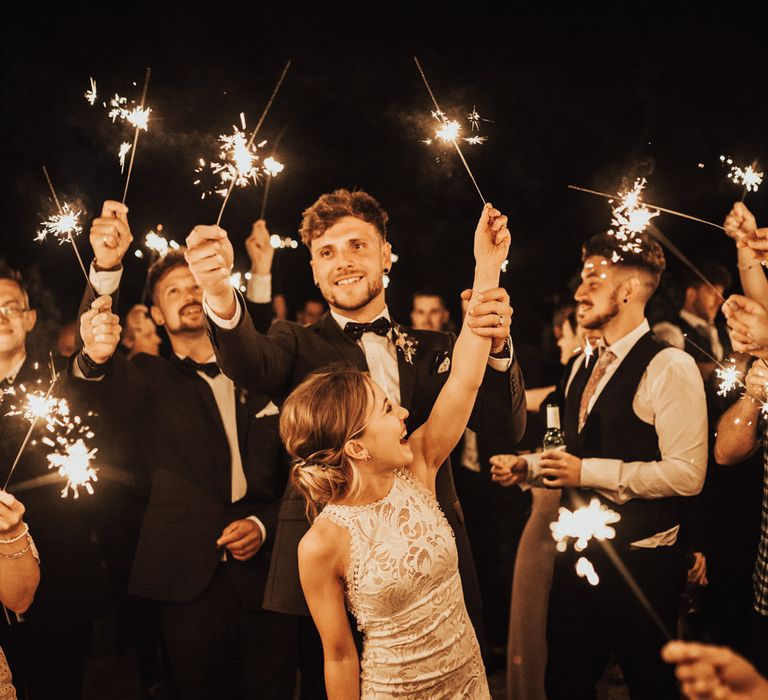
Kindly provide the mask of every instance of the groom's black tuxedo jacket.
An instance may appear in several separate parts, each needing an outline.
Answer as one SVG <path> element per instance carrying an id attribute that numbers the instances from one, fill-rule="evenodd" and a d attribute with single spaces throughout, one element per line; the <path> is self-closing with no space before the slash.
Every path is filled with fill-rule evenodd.
<path id="1" fill-rule="evenodd" d="M 240 386 L 269 395 L 279 404 L 310 373 L 327 365 L 342 362 L 362 370 L 369 370 L 361 347 L 344 333 L 329 312 L 309 328 L 287 321 L 274 322 L 266 336 L 258 333 L 248 313 L 243 313 L 239 324 L 229 331 L 208 323 L 219 366 Z M 400 385 L 401 403 L 409 412 L 407 427 L 412 432 L 427 420 L 439 392 L 449 375 L 448 371 L 439 371 L 453 350 L 454 338 L 447 333 L 403 329 L 418 342 L 412 364 L 408 362 L 401 351 L 397 352 Z M 299 541 L 308 528 L 304 501 L 289 486 L 283 499 L 264 605 L 267 609 L 294 614 L 308 614 L 298 575 L 297 549 Z M 523 380 L 518 364 L 514 362 L 507 373 L 488 368 L 469 424 L 478 432 L 495 436 L 494 442 L 510 451 L 524 431 L 526 418 Z M 437 476 L 437 498 L 456 535 L 462 579 L 467 607 L 475 620 L 480 609 L 479 595 L 472 557 L 450 468 L 443 466 Z"/>

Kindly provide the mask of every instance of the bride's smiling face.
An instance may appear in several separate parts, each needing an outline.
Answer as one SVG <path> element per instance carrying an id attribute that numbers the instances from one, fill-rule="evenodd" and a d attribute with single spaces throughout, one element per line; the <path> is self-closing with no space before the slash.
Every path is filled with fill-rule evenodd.
<path id="1" fill-rule="evenodd" d="M 398 404 L 391 401 L 375 381 L 371 381 L 372 395 L 369 394 L 369 414 L 363 434 L 355 440 L 363 446 L 377 469 L 396 469 L 410 464 L 413 460 L 413 453 L 408 443 L 405 422 L 408 416 L 408 411 Z M 361 465 L 358 457 L 357 465 Z"/>

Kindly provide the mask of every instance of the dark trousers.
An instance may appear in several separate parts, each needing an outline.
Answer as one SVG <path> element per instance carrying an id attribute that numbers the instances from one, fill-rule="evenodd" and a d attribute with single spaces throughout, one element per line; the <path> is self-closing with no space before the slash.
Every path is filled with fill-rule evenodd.
<path id="1" fill-rule="evenodd" d="M 225 563 L 221 563 L 212 581 L 202 595 L 190 602 L 163 604 L 161 622 L 172 669 L 181 700 L 233 700 L 237 698 L 284 700 L 291 697 L 295 680 L 296 619 L 291 616 L 262 610 L 254 611 L 246 609 L 240 602 Z"/>
<path id="2" fill-rule="evenodd" d="M 33 619 L 7 627 L 3 625 L 0 631 L 0 643 L 8 659 L 18 697 L 30 700 L 81 700 L 82 695 L 85 664 L 90 648 L 92 629 L 91 623 L 63 625 L 49 624 L 44 620 Z"/>
<path id="3" fill-rule="evenodd" d="M 546 689 L 549 700 L 594 700 L 597 684 L 614 652 L 633 700 L 680 700 L 672 667 L 661 660 L 660 650 L 666 640 L 647 612 L 637 601 L 627 584 L 607 557 L 593 544 L 581 554 L 570 552 L 558 555 L 555 566 L 548 619 L 548 660 L 546 674 Z M 656 549 L 621 551 L 620 556 L 670 632 L 674 634 L 680 598 L 685 586 L 686 567 L 682 549 L 677 546 Z M 600 579 L 598 586 L 593 586 L 575 573 L 575 562 L 583 554 L 592 562 Z"/>

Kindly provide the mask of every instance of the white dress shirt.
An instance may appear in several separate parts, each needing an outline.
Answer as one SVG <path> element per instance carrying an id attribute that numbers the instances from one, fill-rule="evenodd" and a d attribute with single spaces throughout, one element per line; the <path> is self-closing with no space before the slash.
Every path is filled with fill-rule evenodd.
<path id="1" fill-rule="evenodd" d="M 661 456 L 658 461 L 628 462 L 619 459 L 599 458 L 582 458 L 581 487 L 593 489 L 605 497 L 620 504 L 634 498 L 650 499 L 677 496 L 693 496 L 701 491 L 706 473 L 707 457 L 707 412 L 703 382 L 694 360 L 689 354 L 676 348 L 665 348 L 653 357 L 642 376 L 632 403 L 634 413 L 640 420 L 656 428 Z M 608 367 L 588 405 L 588 414 L 592 409 L 596 400 L 634 345 L 651 328 L 645 319 L 639 326 L 608 347 L 617 357 Z M 678 527 L 632 544 L 639 547 L 652 547 L 675 543 Z M 529 482 L 540 476 L 540 454 L 524 455 L 529 467 Z M 584 359 L 579 357 L 574 364 L 566 388 L 566 394 Z"/>

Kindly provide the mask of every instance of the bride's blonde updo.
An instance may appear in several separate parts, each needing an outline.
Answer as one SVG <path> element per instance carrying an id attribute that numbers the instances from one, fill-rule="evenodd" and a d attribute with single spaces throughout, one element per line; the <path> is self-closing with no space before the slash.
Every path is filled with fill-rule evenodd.
<path id="1" fill-rule="evenodd" d="M 280 420 L 280 434 L 288 453 L 294 459 L 290 477 L 293 486 L 304 496 L 307 503 L 307 517 L 313 521 L 321 507 L 330 501 L 355 492 L 359 484 L 359 475 L 344 451 L 345 443 L 363 433 L 369 412 L 369 405 L 373 392 L 369 374 L 344 365 L 311 374 L 291 393 L 282 406 Z"/>

